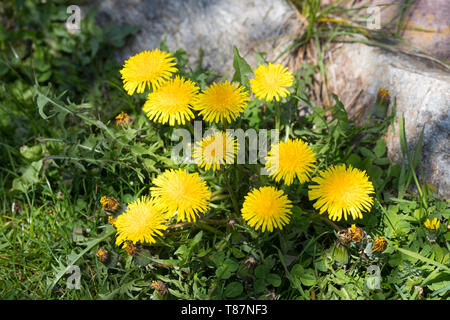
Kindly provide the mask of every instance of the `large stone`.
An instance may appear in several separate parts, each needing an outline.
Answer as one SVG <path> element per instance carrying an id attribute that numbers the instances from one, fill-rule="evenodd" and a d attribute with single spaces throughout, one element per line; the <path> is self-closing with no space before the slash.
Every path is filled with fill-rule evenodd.
<path id="1" fill-rule="evenodd" d="M 356 119 L 363 119 L 375 102 L 379 88 L 389 89 L 391 97 L 396 97 L 397 107 L 397 116 L 404 113 L 406 136 L 412 150 L 414 149 L 421 131 L 424 126 L 424 139 L 421 157 L 426 182 L 435 185 L 438 189 L 439 195 L 445 198 L 450 198 L 450 74 L 447 68 L 430 60 L 355 43 L 338 45 L 334 50 L 329 52 L 327 66 L 331 91 L 337 93 L 352 117 Z M 386 138 L 389 156 L 396 161 L 401 160 L 398 123 L 393 128 L 389 128 Z"/>
<path id="2" fill-rule="evenodd" d="M 450 64 L 450 1 L 448 0 L 422 0 L 414 2 L 408 12 L 404 30 L 402 36 L 406 41 L 414 47 L 420 48 L 426 53 L 434 56 Z"/>
<path id="3" fill-rule="evenodd" d="M 233 50 L 235 44 L 242 55 L 249 61 L 250 65 L 256 66 L 255 52 L 273 52 L 276 47 L 287 43 L 286 39 L 299 27 L 296 12 L 286 0 L 175 0 L 154 0 L 150 1 L 140 0 L 101 0 L 94 2 L 99 11 L 100 23 L 123 22 L 138 26 L 141 30 L 137 36 L 118 54 L 121 61 L 141 51 L 157 48 L 164 39 L 171 50 L 182 48 L 188 52 L 192 64 L 196 64 L 200 48 L 204 51 L 204 67 L 225 74 L 232 72 Z"/>
<path id="4" fill-rule="evenodd" d="M 380 14 L 380 26 L 382 31 L 391 34 L 396 34 L 399 23 L 401 26 L 399 35 L 403 40 L 401 46 L 406 50 L 420 52 L 437 58 L 450 64 L 450 0 L 359 0 L 355 1 L 349 1 L 344 4 L 347 9 L 351 9 L 352 13 L 356 13 L 360 21 L 375 13 L 369 8 L 378 6 Z M 338 0 L 322 0 L 321 3 L 324 7 L 331 4 L 341 2 Z"/>

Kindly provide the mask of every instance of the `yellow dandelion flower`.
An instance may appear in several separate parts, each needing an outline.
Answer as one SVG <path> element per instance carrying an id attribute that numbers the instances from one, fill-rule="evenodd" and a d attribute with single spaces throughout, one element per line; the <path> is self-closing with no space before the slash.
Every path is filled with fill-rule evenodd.
<path id="1" fill-rule="evenodd" d="M 174 126 L 175 124 L 183 124 L 187 121 L 194 118 L 191 105 L 200 87 L 190 80 L 178 76 L 173 79 L 167 81 L 157 90 L 149 94 L 147 100 L 144 105 L 143 110 L 147 115 L 150 120 L 164 124 L 168 122 L 170 126 Z"/>
<path id="2" fill-rule="evenodd" d="M 153 90 L 157 89 L 163 82 L 171 77 L 173 73 L 177 72 L 175 59 L 171 54 L 157 49 L 150 51 L 145 51 L 135 55 L 126 60 L 124 65 L 120 72 L 121 73 L 125 89 L 130 96 L 136 91 L 138 93 L 144 92 L 146 86 L 154 88 Z"/>
<path id="3" fill-rule="evenodd" d="M 318 185 L 310 185 L 308 194 L 311 201 L 317 199 L 313 206 L 317 209 L 320 209 L 320 215 L 328 210 L 329 219 L 334 221 L 341 220 L 343 214 L 346 221 L 347 217 L 350 213 L 353 219 L 362 218 L 362 211 L 369 211 L 373 204 L 373 200 L 370 194 L 374 193 L 374 188 L 365 171 L 362 171 L 351 166 L 347 169 L 345 165 L 332 166 L 324 171 L 320 171 L 320 176 L 312 179 Z"/>
<path id="4" fill-rule="evenodd" d="M 249 225 L 257 230 L 261 227 L 262 232 L 267 230 L 271 232 L 277 228 L 281 230 L 285 225 L 289 224 L 291 212 L 290 209 L 292 206 L 291 202 L 282 190 L 278 190 L 271 186 L 266 186 L 249 192 L 245 198 L 241 211 L 243 219 L 246 220 Z"/>
<path id="5" fill-rule="evenodd" d="M 310 180 L 310 175 L 315 165 L 316 159 L 315 154 L 311 149 L 306 142 L 304 142 L 299 139 L 293 140 L 289 139 L 285 142 L 281 142 L 273 146 L 268 153 L 265 166 L 271 176 L 278 182 L 283 179 L 285 184 L 288 186 L 292 184 L 295 177 L 299 178 L 300 184 Z"/>
<path id="6" fill-rule="evenodd" d="M 440 221 L 435 217 L 431 222 L 429 219 L 426 220 L 424 224 L 427 229 L 431 231 L 436 231 L 438 230 L 440 225 Z"/>
<path id="7" fill-rule="evenodd" d="M 155 237 L 159 235 L 161 236 L 163 230 L 167 229 L 167 225 L 163 224 L 167 222 L 162 211 L 156 205 L 155 201 L 146 197 L 141 197 L 141 198 L 132 203 L 128 204 L 128 209 L 122 214 L 118 216 L 115 225 L 117 232 L 116 244 L 120 245 L 126 241 L 130 241 L 134 244 L 138 242 L 143 243 L 156 243 Z"/>
<path id="8" fill-rule="evenodd" d="M 219 131 L 217 131 L 201 140 L 197 142 L 194 148 L 194 152 L 193 156 L 196 163 L 202 168 L 208 170 L 212 167 L 214 171 L 220 169 L 221 165 L 233 163 L 235 155 L 238 149 L 238 144 L 231 134 Z"/>
<path id="9" fill-rule="evenodd" d="M 256 97 L 262 100 L 271 101 L 274 99 L 279 102 L 280 97 L 285 97 L 289 95 L 289 91 L 285 88 L 292 86 L 293 82 L 293 74 L 289 72 L 287 68 L 279 64 L 274 64 L 270 63 L 267 65 L 260 65 L 255 71 L 255 78 L 250 80 L 251 88 L 254 93 Z"/>
<path id="10" fill-rule="evenodd" d="M 386 240 L 383 236 L 380 236 L 375 239 L 372 245 L 372 249 L 371 253 L 376 252 L 382 252 L 387 248 L 387 244 L 388 244 Z"/>
<path id="11" fill-rule="evenodd" d="M 206 213 L 211 197 L 211 193 L 208 189 L 206 182 L 202 181 L 197 173 L 189 173 L 181 169 L 176 170 L 167 170 L 152 181 L 155 186 L 150 188 L 151 193 L 155 200 L 166 213 L 166 217 L 171 217 L 176 214 L 178 221 L 191 221 L 195 222 L 198 216 L 202 213 Z"/>
<path id="12" fill-rule="evenodd" d="M 249 95 L 242 86 L 228 81 L 221 83 L 214 83 L 203 92 L 198 95 L 193 105 L 194 109 L 199 110 L 199 114 L 203 116 L 204 120 L 210 123 L 214 122 L 218 123 L 227 121 L 229 123 L 237 118 L 242 111 L 246 108 L 249 100 Z"/>
<path id="13" fill-rule="evenodd" d="M 378 97 L 380 100 L 385 102 L 389 100 L 390 99 L 389 92 L 390 94 L 389 90 L 382 88 L 380 88 L 378 92 Z"/>

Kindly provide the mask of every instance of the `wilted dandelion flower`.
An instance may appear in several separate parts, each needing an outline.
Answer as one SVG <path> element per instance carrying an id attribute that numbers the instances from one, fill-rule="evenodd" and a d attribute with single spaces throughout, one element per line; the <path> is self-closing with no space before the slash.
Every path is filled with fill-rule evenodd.
<path id="1" fill-rule="evenodd" d="M 161 295 L 166 295 L 168 292 L 166 284 L 164 282 L 157 280 L 159 281 L 152 281 L 151 286 Z"/>
<path id="2" fill-rule="evenodd" d="M 349 229 L 348 229 L 352 240 L 355 242 L 359 242 L 364 239 L 365 236 L 364 231 L 362 228 L 356 227 L 355 223 L 354 225 L 353 223 Z"/>
<path id="3" fill-rule="evenodd" d="M 435 217 L 431 222 L 429 219 L 426 220 L 424 224 L 427 229 L 433 232 L 437 231 L 438 230 L 440 225 L 440 221 Z"/>
<path id="4" fill-rule="evenodd" d="M 134 256 L 138 254 L 138 250 L 137 246 L 130 241 L 126 241 L 123 246 L 123 247 L 129 256 Z"/>
<path id="5" fill-rule="evenodd" d="M 178 76 L 173 79 L 167 81 L 157 90 L 149 94 L 147 100 L 144 105 L 143 110 L 149 119 L 164 124 L 168 122 L 170 126 L 174 126 L 176 124 L 183 124 L 187 121 L 194 118 L 191 105 L 199 89 L 197 85 L 190 80 Z"/>
<path id="6" fill-rule="evenodd" d="M 212 167 L 214 171 L 220 169 L 221 165 L 233 163 L 235 155 L 238 149 L 238 144 L 231 134 L 219 131 L 217 131 L 206 137 L 201 141 L 197 142 L 194 148 L 194 152 L 193 156 L 196 163 L 202 168 L 208 170 Z"/>
<path id="7" fill-rule="evenodd" d="M 107 250 L 103 248 L 99 248 L 96 253 L 96 256 L 100 262 L 106 262 L 108 260 L 109 256 L 109 254 Z"/>
<path id="8" fill-rule="evenodd" d="M 161 236 L 163 230 L 167 229 L 167 225 L 163 224 L 167 222 L 161 209 L 157 208 L 155 201 L 146 197 L 141 197 L 141 198 L 132 203 L 128 204 L 128 209 L 122 214 L 118 216 L 115 225 L 117 232 L 116 244 L 120 245 L 124 242 L 129 241 L 135 244 L 136 242 L 145 243 L 156 243 L 155 237 L 159 235 Z"/>
<path id="9" fill-rule="evenodd" d="M 146 86 L 151 87 L 155 90 L 167 79 L 171 77 L 171 75 L 177 71 L 175 59 L 171 54 L 157 49 L 150 51 L 145 51 L 135 55 L 126 60 L 124 65 L 120 72 L 121 73 L 125 89 L 130 96 L 136 91 L 138 93 L 144 92 Z"/>
<path id="10" fill-rule="evenodd" d="M 115 117 L 116 122 L 116 126 L 124 126 L 128 125 L 131 121 L 131 120 L 130 116 L 126 113 L 122 111 L 120 114 Z"/>
<path id="11" fill-rule="evenodd" d="M 102 196 L 100 200 L 100 202 L 102 206 L 103 209 L 109 211 L 115 211 L 120 207 L 120 203 L 116 199 L 112 197 Z"/>
<path id="12" fill-rule="evenodd" d="M 112 216 L 108 216 L 108 223 L 112 225 L 114 228 L 116 223 L 117 222 L 117 218 L 116 218 Z"/>
<path id="13" fill-rule="evenodd" d="M 260 65 L 255 71 L 255 78 L 250 80 L 251 88 L 254 93 L 256 97 L 262 100 L 271 101 L 274 99 L 279 102 L 280 97 L 285 97 L 289 95 L 289 91 L 285 88 L 292 86 L 293 82 L 293 74 L 289 72 L 287 68 L 279 64 L 274 64 L 270 63 L 267 65 Z"/>
<path id="14" fill-rule="evenodd" d="M 362 212 L 370 210 L 373 203 L 373 198 L 369 195 L 375 192 L 372 184 L 365 172 L 350 166 L 347 169 L 345 165 L 339 165 L 337 166 L 332 166 L 326 170 L 319 172 L 320 176 L 311 179 L 318 185 L 310 185 L 308 194 L 311 201 L 317 199 L 313 206 L 317 209 L 320 209 L 320 215 L 328 210 L 329 219 L 334 221 L 341 220 L 343 214 L 346 221 L 349 214 L 355 219 L 363 217 Z"/>
<path id="15" fill-rule="evenodd" d="M 352 240 L 351 233 L 349 229 L 345 229 L 338 231 L 338 233 L 337 233 L 340 239 L 343 243 L 348 243 Z"/>
<path id="16" fill-rule="evenodd" d="M 181 169 L 176 170 L 167 170 L 152 181 L 154 185 L 150 190 L 152 195 L 162 209 L 167 213 L 166 216 L 170 217 L 176 214 L 178 221 L 191 221 L 195 222 L 199 215 L 206 212 L 211 198 L 211 193 L 208 189 L 206 182 L 202 181 L 197 173 L 189 173 Z"/>
<path id="17" fill-rule="evenodd" d="M 243 87 L 238 84 L 226 81 L 222 83 L 214 83 L 208 88 L 197 96 L 194 105 L 194 109 L 199 110 L 199 114 L 203 116 L 204 120 L 210 123 L 214 122 L 218 123 L 227 121 L 229 123 L 237 118 L 242 111 L 246 108 L 250 97 Z"/>
<path id="18" fill-rule="evenodd" d="M 291 213 L 290 209 L 292 206 L 291 202 L 282 190 L 278 190 L 271 186 L 266 186 L 249 192 L 245 198 L 241 211 L 243 219 L 252 227 L 257 230 L 261 227 L 263 232 L 267 230 L 271 232 L 276 228 L 283 229 L 283 226 L 289 223 Z"/>
<path id="19" fill-rule="evenodd" d="M 372 245 L 372 253 L 375 252 L 383 252 L 387 247 L 387 243 L 386 239 L 382 236 L 380 236 L 375 239 Z"/>
<path id="20" fill-rule="evenodd" d="M 265 166 L 271 176 L 278 182 L 282 179 L 287 186 L 291 185 L 295 177 L 297 177 L 301 184 L 309 180 L 312 169 L 316 167 L 314 163 L 316 162 L 315 154 L 311 149 L 306 142 L 304 142 L 299 139 L 293 140 L 289 139 L 285 142 L 280 142 L 272 147 L 268 154 Z"/>

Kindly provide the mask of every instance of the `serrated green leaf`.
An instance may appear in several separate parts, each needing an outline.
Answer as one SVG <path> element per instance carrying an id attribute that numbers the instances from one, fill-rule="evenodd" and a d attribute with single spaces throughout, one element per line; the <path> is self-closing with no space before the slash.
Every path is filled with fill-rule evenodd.
<path id="1" fill-rule="evenodd" d="M 233 50 L 234 54 L 233 67 L 234 65 L 235 72 L 233 76 L 232 81 L 236 81 L 240 82 L 243 86 L 249 87 L 250 85 L 249 78 L 245 75 L 249 74 L 253 74 L 252 68 L 251 68 L 245 60 L 240 55 L 238 50 L 236 46 L 234 46 Z"/>

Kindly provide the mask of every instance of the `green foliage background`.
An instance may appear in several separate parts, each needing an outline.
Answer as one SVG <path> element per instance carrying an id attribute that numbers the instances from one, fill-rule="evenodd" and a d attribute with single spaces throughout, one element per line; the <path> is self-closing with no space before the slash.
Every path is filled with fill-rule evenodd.
<path id="1" fill-rule="evenodd" d="M 266 234 L 254 231 L 238 216 L 225 186 L 230 183 L 240 208 L 244 197 L 251 188 L 274 182 L 259 174 L 259 165 L 232 166 L 223 174 L 199 171 L 220 200 L 213 202 L 205 220 L 177 231 L 150 247 L 142 247 L 138 256 L 133 257 L 114 245 L 114 229 L 107 224 L 107 218 L 98 201 L 102 195 L 112 196 L 125 204 L 148 192 L 151 179 L 167 168 L 179 168 L 170 160 L 172 128 L 149 122 L 141 110 L 146 95 L 128 96 L 122 88 L 119 71 L 121 67 L 111 53 L 126 44 L 126 38 L 138 31 L 130 25 L 98 27 L 92 10 L 83 21 L 80 34 L 70 35 L 64 26 L 67 4 L 63 1 L 7 1 L 0 3 L 1 28 L 0 34 L 0 165 L 0 297 L 6 299 L 229 299 L 448 299 L 450 285 L 448 220 L 450 215 L 449 202 L 435 198 L 430 187 L 420 182 L 420 142 L 415 153 L 409 154 L 401 119 L 371 115 L 363 126 L 355 126 L 348 118 L 344 107 L 336 96 L 333 106 L 325 110 L 309 101 L 314 73 L 320 69 L 320 65 L 305 65 L 296 75 L 294 89 L 290 98 L 282 101 L 282 129 L 287 135 L 309 141 L 318 156 L 320 170 L 332 164 L 345 163 L 366 171 L 374 183 L 376 198 L 374 208 L 359 221 L 342 221 L 333 227 L 315 211 L 307 197 L 305 185 L 296 184 L 284 190 L 295 204 L 291 222 L 285 230 Z M 364 254 L 364 247 L 353 245 L 341 250 L 336 248 L 337 228 L 346 228 L 354 223 L 363 228 L 371 238 L 382 235 L 388 239 L 388 249 L 379 255 Z M 254 99 L 240 119 L 233 125 L 237 128 L 274 128 L 274 105 L 263 106 Z M 381 138 L 392 121 L 399 121 L 404 155 L 410 165 L 393 164 L 386 155 L 386 144 Z M 201 64 L 193 69 L 186 65 L 187 57 L 183 49 L 174 52 L 182 74 L 197 82 L 203 89 L 219 76 L 202 69 Z M 66 285 L 66 269 L 73 264 L 79 265 L 82 273 L 80 290 L 69 290 Z M 251 70 L 235 49 L 235 80 L 247 85 Z M 381 269 L 381 289 L 374 290 L 367 288 L 368 268 L 375 264 Z M 122 111 L 129 113 L 134 121 L 128 128 L 116 127 L 114 117 Z M 438 234 L 430 235 L 422 223 L 435 217 L 442 221 Z M 95 253 L 99 247 L 107 248 L 115 263 L 103 264 L 96 259 Z M 150 284 L 154 280 L 164 281 L 169 294 L 161 297 Z M 236 219 L 233 227 L 208 221 L 225 221 Z M 306 116 L 299 116 L 297 109 L 300 105 L 308 111 Z M 375 109 L 386 108 L 381 100 Z M 193 165 L 185 167 L 191 171 L 198 170 Z M 415 185 L 417 192 L 411 192 L 410 185 Z"/>

